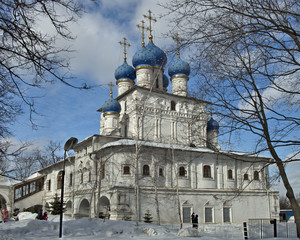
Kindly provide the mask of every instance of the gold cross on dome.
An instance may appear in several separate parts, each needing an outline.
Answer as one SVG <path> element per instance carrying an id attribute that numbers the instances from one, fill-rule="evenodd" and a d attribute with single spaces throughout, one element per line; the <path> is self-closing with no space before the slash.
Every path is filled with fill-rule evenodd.
<path id="1" fill-rule="evenodd" d="M 152 42 L 152 37 L 153 39 L 152 35 L 152 31 L 151 22 L 152 21 L 156 22 L 157 21 L 155 17 L 154 19 L 151 15 L 152 11 L 151 13 L 151 10 L 148 10 L 149 15 L 144 15 L 146 14 L 142 15 L 145 16 L 143 17 L 149 19 L 149 27 L 145 28 L 148 30 L 149 30 L 149 41 Z"/>
<path id="2" fill-rule="evenodd" d="M 137 27 L 142 30 L 142 44 L 143 48 L 145 46 L 144 37 L 145 39 L 144 35 L 145 27 L 144 25 L 145 23 L 143 19 L 141 22 L 141 25 L 137 24 Z"/>
<path id="3" fill-rule="evenodd" d="M 110 88 L 110 96 L 112 96 L 112 89 L 114 86 L 114 85 L 111 81 L 108 85 Z"/>
<path id="4" fill-rule="evenodd" d="M 177 46 L 177 56 L 179 59 L 180 55 L 179 49 L 180 47 L 180 42 L 184 39 L 179 38 L 179 36 L 177 32 L 172 38 L 175 42 L 176 40 Z"/>
<path id="5" fill-rule="evenodd" d="M 126 56 L 127 53 L 126 48 L 127 46 L 129 48 L 131 45 L 125 41 L 127 40 L 124 36 L 123 41 L 120 41 L 119 44 L 122 45 L 123 45 L 124 49 L 124 61 L 125 63 L 127 59 Z"/>

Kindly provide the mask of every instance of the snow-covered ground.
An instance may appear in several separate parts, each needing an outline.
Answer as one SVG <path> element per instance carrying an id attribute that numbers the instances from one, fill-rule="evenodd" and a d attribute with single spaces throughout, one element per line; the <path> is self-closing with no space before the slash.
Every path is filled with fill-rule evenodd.
<path id="1" fill-rule="evenodd" d="M 167 225 L 159 226 L 155 224 L 151 224 L 142 222 L 136 227 L 134 221 L 118 221 L 98 219 L 90 219 L 86 218 L 75 220 L 64 216 L 63 229 L 63 239 L 82 240 L 96 240 L 94 239 L 109 240 L 119 239 L 121 240 L 136 239 L 140 240 L 159 239 L 170 239 L 174 240 L 191 239 L 213 240 L 228 239 L 243 239 L 242 226 L 237 224 L 214 224 L 202 226 L 197 230 L 185 225 L 181 231 L 178 226 Z M 13 221 L 0 224 L 0 240 L 11 240 L 20 239 L 24 240 L 37 239 L 42 240 L 55 239 L 59 239 L 59 216 L 55 216 L 49 215 L 48 221 L 35 220 L 36 214 L 25 212 L 23 212 L 18 215 L 20 220 L 15 222 Z M 283 240 L 286 238 L 273 238 L 277 240 Z M 288 238 L 291 240 L 295 240 L 298 238 Z"/>

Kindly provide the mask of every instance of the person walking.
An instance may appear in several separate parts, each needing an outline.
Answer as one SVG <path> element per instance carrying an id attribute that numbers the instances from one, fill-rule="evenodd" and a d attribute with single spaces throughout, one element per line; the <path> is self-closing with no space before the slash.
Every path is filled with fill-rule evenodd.
<path id="1" fill-rule="evenodd" d="M 48 217 L 47 212 L 44 212 L 43 216 L 43 220 L 47 221 L 48 219 Z"/>
<path id="2" fill-rule="evenodd" d="M 192 224 L 193 229 L 195 226 L 195 218 L 196 216 L 194 212 L 193 212 L 191 216 Z"/>
<path id="3" fill-rule="evenodd" d="M 40 210 L 37 217 L 38 220 L 43 220 L 43 211 L 41 208 Z"/>
<path id="4" fill-rule="evenodd" d="M 8 211 L 5 209 L 3 209 L 2 212 L 3 215 L 3 219 L 4 223 L 8 221 Z"/>
<path id="5" fill-rule="evenodd" d="M 198 228 L 198 216 L 196 213 L 194 220 L 194 221 L 195 226 L 194 226 L 197 230 Z"/>

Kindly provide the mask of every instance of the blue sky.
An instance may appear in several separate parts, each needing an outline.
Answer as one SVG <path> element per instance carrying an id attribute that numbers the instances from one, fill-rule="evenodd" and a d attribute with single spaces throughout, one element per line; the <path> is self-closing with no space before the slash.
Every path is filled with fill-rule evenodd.
<path id="1" fill-rule="evenodd" d="M 123 63 L 123 50 L 119 43 L 125 36 L 131 45 L 128 51 L 128 63 L 131 64 L 131 58 L 141 44 L 140 33 L 136 26 L 143 19 L 143 15 L 150 9 L 158 20 L 153 26 L 154 43 L 164 50 L 175 47 L 175 43 L 170 39 L 163 37 L 163 34 L 169 31 L 167 18 L 158 19 L 159 15 L 163 13 L 164 9 L 156 5 L 156 1 L 152 0 L 105 0 L 100 2 L 98 6 L 90 5 L 88 9 L 77 22 L 71 25 L 70 29 L 77 37 L 74 41 L 68 44 L 77 51 L 71 55 L 71 66 L 73 74 L 77 77 L 77 81 L 84 80 L 89 85 L 97 85 L 99 86 L 91 90 L 79 90 L 71 88 L 62 84 L 48 85 L 43 89 L 37 92 L 37 96 L 44 96 L 35 100 L 36 108 L 40 116 L 35 116 L 34 123 L 38 125 L 37 130 L 32 129 L 28 112 L 18 117 L 16 122 L 12 126 L 12 130 L 15 135 L 13 141 L 31 141 L 35 142 L 36 146 L 42 146 L 50 140 L 59 141 L 63 143 L 71 137 L 76 137 L 80 141 L 94 134 L 99 134 L 100 122 L 100 113 L 96 111 L 98 110 L 109 96 L 109 89 L 107 85 L 110 81 L 115 84 L 114 72 L 117 67 Z M 300 192 L 300 184 L 298 184 L 298 172 L 300 164 L 296 163 L 287 168 L 292 177 L 292 181 L 297 193 Z M 233 143 L 232 148 L 238 151 L 251 151 L 252 149 L 247 145 L 241 145 L 239 139 L 233 138 Z M 47 29 L 48 24 L 40 23 L 44 31 L 51 31 L 51 28 Z M 114 91 L 114 96 L 117 96 L 117 89 L 115 86 Z M 63 41 L 59 41 L 58 44 L 63 45 L 67 44 Z M 190 87 L 193 82 L 192 78 L 189 82 Z M 247 144 L 253 140 L 248 138 Z M 256 145 L 254 142 L 250 145 Z"/>

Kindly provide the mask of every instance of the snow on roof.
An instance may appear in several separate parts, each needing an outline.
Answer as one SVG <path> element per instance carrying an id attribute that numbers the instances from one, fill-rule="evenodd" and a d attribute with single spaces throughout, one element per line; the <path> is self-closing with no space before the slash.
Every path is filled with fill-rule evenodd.
<path id="1" fill-rule="evenodd" d="M 259 155 L 255 154 L 241 152 L 229 151 L 221 150 L 217 152 L 205 147 L 192 147 L 180 145 L 152 142 L 142 141 L 138 141 L 138 145 L 161 148 L 167 148 L 176 150 L 189 151 L 205 153 L 222 153 L 225 155 L 237 155 L 247 157 L 263 158 L 270 159 L 269 157 Z M 109 147 L 118 146 L 124 146 L 135 145 L 136 141 L 135 140 L 125 139 L 107 143 L 103 145 L 99 150 L 104 149 Z"/>
<path id="2" fill-rule="evenodd" d="M 37 172 L 34 173 L 30 175 L 30 176 L 26 178 L 26 182 L 28 180 L 34 179 L 43 175 Z"/>

